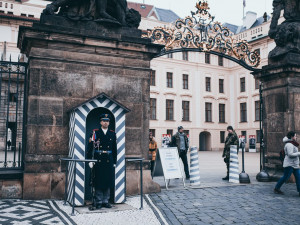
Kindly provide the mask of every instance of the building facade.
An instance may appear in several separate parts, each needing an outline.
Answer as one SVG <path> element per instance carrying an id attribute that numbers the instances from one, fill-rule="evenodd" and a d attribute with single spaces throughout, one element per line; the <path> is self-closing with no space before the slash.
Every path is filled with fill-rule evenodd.
<path id="1" fill-rule="evenodd" d="M 249 135 L 256 136 L 256 148 L 259 149 L 260 133 L 259 127 L 260 109 L 259 82 L 254 79 L 250 72 L 239 65 L 227 59 L 217 56 L 205 53 L 185 52 L 181 52 L 163 56 L 152 60 L 151 65 L 153 72 L 150 81 L 150 130 L 156 138 L 159 147 L 161 144 L 163 134 L 175 134 L 179 125 L 183 126 L 190 139 L 190 145 L 198 147 L 200 151 L 222 150 L 227 133 L 226 129 L 229 125 L 233 126 L 238 135 L 245 136 L 246 140 L 246 151 L 249 147 L 248 145 Z M 268 54 L 275 46 L 274 41 L 268 37 L 268 33 L 270 24 L 270 17 L 266 15 L 258 18 L 255 12 L 248 12 L 243 19 L 243 26 L 238 26 L 226 23 L 223 25 L 230 29 L 234 34 L 234 38 L 239 40 L 243 39 L 247 41 L 252 49 L 259 52 L 261 57 L 261 62 L 259 68 L 267 64 Z M 159 15 L 155 16 L 151 15 L 143 19 L 140 29 L 145 30 L 152 29 L 158 26 L 163 27 L 168 27 L 172 25 L 169 21 L 159 20 Z M 141 4 L 141 8 L 149 7 Z M 161 11 L 156 10 L 157 14 Z"/>
<path id="2" fill-rule="evenodd" d="M 223 148 L 226 135 L 226 127 L 231 124 L 239 135 L 244 135 L 248 141 L 249 135 L 255 135 L 258 143 L 259 139 L 259 83 L 255 81 L 250 72 L 239 65 L 221 57 L 204 53 L 184 52 L 166 55 L 155 59 L 151 63 L 152 72 L 150 91 L 150 128 L 160 147 L 163 134 L 175 134 L 179 125 L 183 126 L 190 139 L 190 144 L 197 147 L 201 150 L 219 150 Z M 0 38 L 0 54 L 3 60 L 17 61 L 19 58 L 23 59 L 17 47 L 18 27 L 21 25 L 30 26 L 34 21 L 38 21 L 40 14 L 48 2 L 36 0 L 24 1 L 7 1 L 0 1 L 0 29 L 2 34 Z M 260 67 L 267 64 L 268 53 L 274 48 L 275 43 L 267 36 L 271 19 L 267 16 L 258 18 L 254 12 L 247 12 L 242 26 L 238 26 L 224 23 L 235 35 L 235 39 L 246 39 L 253 49 L 259 51 L 261 56 L 261 62 Z M 139 11 L 143 17 L 139 28 L 145 31 L 158 26 L 167 27 L 180 17 L 170 10 L 162 9 L 150 5 L 128 2 L 128 6 Z M 1 96 L 6 99 L 4 91 Z"/>

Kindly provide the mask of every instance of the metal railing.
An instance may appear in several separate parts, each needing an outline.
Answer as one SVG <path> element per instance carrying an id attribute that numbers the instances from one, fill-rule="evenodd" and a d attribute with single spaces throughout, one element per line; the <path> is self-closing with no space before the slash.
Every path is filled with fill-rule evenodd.
<path id="1" fill-rule="evenodd" d="M 66 161 L 67 163 L 66 167 L 65 182 L 64 202 L 64 205 L 68 205 L 67 204 L 68 189 L 67 191 L 68 183 L 68 175 L 69 177 L 68 170 L 69 162 L 74 162 L 74 170 L 73 168 L 74 179 L 72 189 L 73 194 L 72 197 L 72 211 L 71 216 L 75 216 L 75 183 L 77 163 L 80 162 L 88 163 L 91 162 L 97 162 L 97 160 L 91 159 L 82 159 L 64 158 L 60 158 L 60 161 Z M 125 160 L 129 162 L 139 161 L 140 163 L 140 182 L 141 188 L 140 192 L 141 198 L 141 202 L 140 209 L 143 209 L 143 164 L 142 165 L 144 158 L 134 157 L 125 157 Z"/>
<path id="2" fill-rule="evenodd" d="M 26 99 L 27 63 L 23 62 L 12 62 L 10 58 L 10 61 L 0 61 L 0 170 L 23 169 L 23 151 L 25 147 L 25 128 L 26 115 L 22 113 L 26 111 Z"/>

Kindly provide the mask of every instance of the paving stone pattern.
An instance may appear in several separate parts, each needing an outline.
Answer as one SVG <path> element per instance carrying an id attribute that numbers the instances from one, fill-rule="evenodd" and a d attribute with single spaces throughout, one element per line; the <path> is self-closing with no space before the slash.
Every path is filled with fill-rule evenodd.
<path id="1" fill-rule="evenodd" d="M 52 201 L 34 201 L 12 200 L 0 200 L 0 224 L 10 225 L 14 224 L 15 225 L 19 224 L 22 225 L 30 225 L 49 224 L 53 224 L 62 225 L 67 224 L 72 225 L 76 223 L 64 212 L 57 206 L 56 202 Z"/>
<path id="2" fill-rule="evenodd" d="M 149 195 L 153 202 L 158 208 L 169 224 L 176 225 L 182 224 L 187 225 L 198 224 L 196 225 L 207 224 L 212 224 L 216 225 L 221 224 L 270 224 L 275 225 L 277 224 L 300 225 L 300 199 L 295 184 L 285 184 L 282 188 L 286 195 L 277 195 L 273 193 L 274 183 L 260 183 L 262 184 L 239 186 L 232 186 L 197 189 L 185 189 L 170 191 L 164 191 L 160 193 Z"/>

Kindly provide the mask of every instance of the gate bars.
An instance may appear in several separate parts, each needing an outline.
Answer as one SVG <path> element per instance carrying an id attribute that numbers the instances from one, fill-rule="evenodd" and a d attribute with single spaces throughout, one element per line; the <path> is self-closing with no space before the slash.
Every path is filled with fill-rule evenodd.
<path id="1" fill-rule="evenodd" d="M 23 151 L 25 147 L 25 128 L 26 114 L 26 110 L 27 100 L 26 96 L 27 88 L 26 81 L 27 83 L 27 63 L 18 61 L 19 62 L 13 62 L 10 57 L 10 61 L 0 61 L 0 170 L 23 169 Z"/>

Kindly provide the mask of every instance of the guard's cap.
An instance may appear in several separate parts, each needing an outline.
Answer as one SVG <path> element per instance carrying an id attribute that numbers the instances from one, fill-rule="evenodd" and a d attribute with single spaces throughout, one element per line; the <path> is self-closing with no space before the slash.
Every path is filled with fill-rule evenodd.
<path id="1" fill-rule="evenodd" d="M 184 129 L 183 126 L 178 126 L 178 132 L 180 129 Z"/>
<path id="2" fill-rule="evenodd" d="M 233 127 L 232 126 L 228 126 L 227 129 L 228 130 L 232 130 L 233 132 Z"/>
<path id="3" fill-rule="evenodd" d="M 100 117 L 100 121 L 108 121 L 109 123 L 110 119 L 110 115 L 108 114 L 101 114 Z"/>

